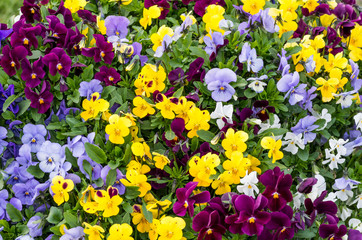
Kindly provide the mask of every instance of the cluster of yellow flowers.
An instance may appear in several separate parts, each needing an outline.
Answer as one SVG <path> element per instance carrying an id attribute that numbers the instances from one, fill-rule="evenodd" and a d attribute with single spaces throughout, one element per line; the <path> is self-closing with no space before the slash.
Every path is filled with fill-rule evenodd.
<path id="1" fill-rule="evenodd" d="M 142 69 L 140 73 L 134 83 L 134 85 L 137 89 L 135 91 L 136 95 L 145 96 L 149 97 L 151 93 L 155 92 L 157 90 L 161 92 L 165 89 L 165 84 L 164 82 L 166 78 L 166 74 L 164 69 L 162 66 L 158 66 L 150 64 L 145 64 Z"/>
<path id="2" fill-rule="evenodd" d="M 114 224 L 110 227 L 109 232 L 110 235 L 108 236 L 107 240 L 115 240 L 119 239 L 126 240 L 133 240 L 134 238 L 130 236 L 132 235 L 133 231 L 132 227 L 128 224 L 126 223 L 122 223 L 124 224 Z M 84 224 L 85 226 L 84 233 L 87 234 L 89 240 L 100 240 L 104 238 L 104 236 L 102 233 L 106 232 L 105 231 L 101 226 L 95 225 L 93 226 L 85 222 Z"/>
<path id="3" fill-rule="evenodd" d="M 232 128 L 229 128 L 222 142 L 222 145 L 225 151 L 225 154 L 228 158 L 228 160 L 224 161 L 222 165 L 224 171 L 213 181 L 213 176 L 217 175 L 216 169 L 220 164 L 220 159 L 218 155 L 209 153 L 201 157 L 195 156 L 192 157 L 189 162 L 189 174 L 194 177 L 193 181 L 198 182 L 198 186 L 207 187 L 211 185 L 217 195 L 221 195 L 232 190 L 231 189 L 230 185 L 239 183 L 240 179 L 245 176 L 247 172 L 257 171 L 260 175 L 261 171 L 257 166 L 260 165 L 260 161 L 256 158 L 250 155 L 244 158 L 243 153 L 247 148 L 245 141 L 247 141 L 248 137 L 247 133 L 240 131 L 235 132 Z"/>
<path id="4" fill-rule="evenodd" d="M 213 4 L 211 5 L 210 5 L 206 8 L 206 12 L 203 17 L 202 19 L 205 23 L 206 24 L 205 29 L 209 35 L 211 31 L 217 31 L 222 33 L 226 32 L 224 30 L 220 29 L 219 25 L 220 21 L 224 19 L 223 13 L 224 14 L 225 13 L 225 9 L 222 6 Z"/>

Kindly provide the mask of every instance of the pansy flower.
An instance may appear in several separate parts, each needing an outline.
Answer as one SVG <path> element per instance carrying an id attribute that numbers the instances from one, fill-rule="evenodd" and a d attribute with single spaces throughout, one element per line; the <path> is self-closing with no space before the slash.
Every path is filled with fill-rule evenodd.
<path id="1" fill-rule="evenodd" d="M 16 71 L 20 68 L 20 61 L 26 57 L 28 52 L 27 52 L 26 48 L 22 46 L 18 46 L 12 49 L 7 45 L 2 49 L 2 55 L 1 61 L 0 63 L 3 68 L 4 71 L 10 76 L 16 75 Z"/>
<path id="2" fill-rule="evenodd" d="M 27 86 L 24 90 L 26 98 L 28 98 L 31 102 L 30 107 L 38 109 L 38 113 L 45 113 L 50 107 L 53 100 L 53 95 L 50 91 L 49 93 L 50 88 L 50 84 L 48 81 L 44 81 L 40 91 L 36 92 L 36 91 L 28 87 Z"/>
<path id="3" fill-rule="evenodd" d="M 114 57 L 114 55 L 112 43 L 108 43 L 105 39 L 103 35 L 98 34 L 94 34 L 93 36 L 96 41 L 96 47 L 90 48 L 83 48 L 82 51 L 82 55 L 86 56 L 87 57 L 93 57 L 96 63 L 101 61 L 102 59 L 106 64 L 111 64 Z"/>
<path id="4" fill-rule="evenodd" d="M 23 70 L 21 76 L 22 80 L 24 80 L 27 87 L 32 88 L 36 87 L 37 86 L 41 83 L 41 79 L 43 79 L 45 75 L 45 71 L 43 69 L 44 65 L 42 61 L 42 58 L 40 58 L 31 65 L 28 59 L 24 58 L 26 59 L 23 59 L 21 65 Z"/>

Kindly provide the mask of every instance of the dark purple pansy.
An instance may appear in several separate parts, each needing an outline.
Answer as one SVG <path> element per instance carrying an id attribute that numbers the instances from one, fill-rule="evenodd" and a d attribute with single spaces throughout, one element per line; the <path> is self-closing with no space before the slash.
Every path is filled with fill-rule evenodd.
<path id="1" fill-rule="evenodd" d="M 37 86 L 41 83 L 41 79 L 43 79 L 45 75 L 45 71 L 43 69 L 44 65 L 42 61 L 42 60 L 41 56 L 37 61 L 33 62 L 32 67 L 28 59 L 23 59 L 21 65 L 23 71 L 21 75 L 21 79 L 25 81 L 27 87 L 33 88 Z"/>
<path id="2" fill-rule="evenodd" d="M 309 27 L 301 18 L 298 23 L 298 27 L 296 31 L 293 34 L 293 38 L 303 38 L 303 36 L 309 33 Z"/>
<path id="3" fill-rule="evenodd" d="M 111 67 L 109 69 L 107 66 L 103 66 L 101 67 L 100 68 L 100 72 L 97 72 L 94 77 L 96 79 L 101 81 L 105 83 L 106 86 L 114 85 L 121 80 L 120 75 L 117 71 L 117 70 Z"/>
<path id="4" fill-rule="evenodd" d="M 45 55 L 43 59 L 43 63 L 49 68 L 49 71 L 52 76 L 55 76 L 59 71 L 59 74 L 65 77 L 67 77 L 69 74 L 71 67 L 72 61 L 71 59 L 62 48 L 56 48 L 52 49 L 49 54 Z"/>
<path id="5" fill-rule="evenodd" d="M 35 20 L 40 21 L 41 17 L 40 12 L 40 8 L 39 6 L 35 4 L 25 0 L 23 3 L 23 5 L 20 9 L 24 17 L 28 23 L 34 23 Z"/>
<path id="6" fill-rule="evenodd" d="M 31 48 L 32 46 L 35 49 L 39 48 L 38 47 L 38 39 L 35 37 L 40 35 L 42 31 L 42 28 L 38 25 L 34 27 L 32 26 L 27 26 L 27 24 L 22 24 L 20 20 L 20 24 L 16 24 L 16 27 L 14 24 L 14 32 L 11 37 L 11 43 L 12 47 L 20 46 L 24 46 L 27 50 L 28 51 L 28 55 L 32 55 Z"/>
<path id="7" fill-rule="evenodd" d="M 205 70 L 203 69 L 201 69 L 203 64 L 204 64 L 204 59 L 200 57 L 197 58 L 197 59 L 193 61 L 190 65 L 189 70 L 186 74 L 187 75 L 187 79 L 189 82 L 194 80 L 198 81 L 199 80 L 202 82 L 204 78 L 205 74 Z"/>
<path id="8" fill-rule="evenodd" d="M 318 181 L 317 179 L 312 177 L 313 178 L 308 178 L 303 181 L 300 185 L 297 190 L 298 190 L 298 192 L 307 194 L 311 192 L 313 187 L 317 182 Z"/>
<path id="9" fill-rule="evenodd" d="M 268 119 L 269 119 L 269 113 L 275 113 L 275 109 L 273 106 L 269 106 L 269 102 L 266 100 L 258 100 L 254 102 L 253 106 L 253 110 L 256 116 L 259 117 L 260 120 L 264 121 Z"/>
<path id="10" fill-rule="evenodd" d="M 90 11 L 86 10 L 78 10 L 77 12 L 78 16 L 82 19 L 85 24 L 90 24 L 95 23 L 97 22 L 97 18 L 95 14 L 94 16 Z"/>
<path id="11" fill-rule="evenodd" d="M 81 50 L 79 46 L 80 41 L 83 39 L 84 35 L 80 33 L 77 27 L 76 26 L 75 30 L 69 29 L 68 28 L 66 36 L 65 38 L 64 47 L 69 55 L 79 55 L 81 54 Z"/>
<path id="12" fill-rule="evenodd" d="M 53 100 L 53 94 L 49 92 L 50 88 L 51 88 L 49 82 L 45 81 L 44 80 L 41 90 L 36 92 L 32 89 L 28 87 L 24 88 L 25 95 L 31 102 L 30 107 L 38 109 L 38 113 L 45 113 L 50 107 Z"/>
<path id="13" fill-rule="evenodd" d="M 306 223 L 309 227 L 313 224 L 317 214 L 326 214 L 327 217 L 334 218 L 337 222 L 338 218 L 334 215 L 337 213 L 338 209 L 336 204 L 332 201 L 323 201 L 327 194 L 327 191 L 323 191 L 319 197 L 312 202 L 313 201 L 309 198 L 305 199 L 306 214 L 309 215 L 309 219 L 306 219 Z"/>
<path id="14" fill-rule="evenodd" d="M 268 201 L 263 195 L 259 195 L 256 200 L 249 196 L 245 195 L 241 195 L 236 198 L 234 204 L 235 208 L 239 214 L 238 219 L 233 223 L 238 224 L 242 224 L 241 227 L 242 232 L 250 236 L 256 235 L 260 235 L 264 229 L 264 225 L 269 222 L 270 218 L 270 213 L 263 210 L 266 206 Z"/>
<path id="15" fill-rule="evenodd" d="M 64 3 L 63 0 L 61 0 L 61 1 L 57 10 L 56 11 L 52 9 L 48 9 L 48 10 L 51 15 L 55 15 L 62 14 L 64 19 L 64 25 L 68 28 L 70 28 L 76 25 L 76 24 L 73 20 L 72 14 L 70 10 L 69 9 L 64 7 Z"/>
<path id="16" fill-rule="evenodd" d="M 272 170 L 268 170 L 260 176 L 260 181 L 266 188 L 262 194 L 269 199 L 268 206 L 271 211 L 278 211 L 285 207 L 287 202 L 293 201 L 292 193 L 291 195 L 290 189 L 292 182 L 292 178 L 290 174 L 285 174 L 281 171 L 279 167 L 276 167 Z"/>
<path id="17" fill-rule="evenodd" d="M 48 34 L 44 40 L 44 44 L 51 43 L 55 43 L 57 47 L 63 47 L 64 45 L 66 35 L 68 30 L 66 26 L 60 22 L 59 18 L 53 15 L 49 15 L 51 16 L 47 16 L 46 18 L 49 24 L 49 26 L 47 30 Z"/>
<path id="18" fill-rule="evenodd" d="M 197 240 L 220 240 L 222 239 L 222 235 L 226 232 L 226 228 L 222 225 L 221 218 L 218 211 L 216 210 L 215 210 L 211 212 L 206 211 L 202 211 L 199 213 L 194 217 L 192 227 L 195 232 L 199 232 Z"/>
<path id="19" fill-rule="evenodd" d="M 344 225 L 340 225 L 338 228 L 337 224 L 321 224 L 319 227 L 319 233 L 320 237 L 324 238 L 328 238 L 330 240 L 342 240 L 342 238 L 347 232 L 347 227 Z"/>
<path id="20" fill-rule="evenodd" d="M 87 57 L 93 57 L 96 63 L 101 61 L 102 59 L 106 64 L 111 64 L 114 57 L 113 47 L 112 44 L 106 41 L 103 35 L 97 34 L 93 35 L 96 41 L 96 47 L 90 48 L 83 48 L 82 51 L 82 55 L 86 56 Z"/>
<path id="21" fill-rule="evenodd" d="M 17 69 L 21 68 L 20 67 L 20 61 L 26 57 L 27 55 L 27 50 L 25 47 L 21 46 L 16 47 L 12 49 L 7 45 L 3 47 L 2 53 L 3 55 L 0 63 L 3 68 L 4 71 L 10 76 L 12 76 L 16 74 Z"/>
<path id="22" fill-rule="evenodd" d="M 185 188 L 180 188 L 176 190 L 177 201 L 174 203 L 173 207 L 173 211 L 176 215 L 181 216 L 185 216 L 186 212 L 188 212 L 189 216 L 193 218 L 194 212 L 194 204 L 207 203 L 210 199 L 210 193 L 207 191 L 202 192 L 198 194 L 191 196 L 192 192 L 196 188 L 198 183 L 196 182 L 190 182 L 186 184 Z"/>
<path id="23" fill-rule="evenodd" d="M 168 78 L 171 84 L 174 85 L 178 84 L 179 83 L 183 83 L 184 78 L 185 80 L 185 75 L 184 71 L 180 68 L 179 67 L 169 72 Z"/>
<path id="24" fill-rule="evenodd" d="M 362 238 L 362 233 L 360 231 L 352 229 L 350 229 L 348 233 L 348 240 L 361 240 Z"/>

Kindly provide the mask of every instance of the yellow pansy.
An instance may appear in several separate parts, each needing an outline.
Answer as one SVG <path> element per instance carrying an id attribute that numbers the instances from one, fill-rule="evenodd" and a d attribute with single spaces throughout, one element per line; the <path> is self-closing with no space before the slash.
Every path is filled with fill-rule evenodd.
<path id="1" fill-rule="evenodd" d="M 127 223 L 123 223 L 121 224 L 114 224 L 110 227 L 109 232 L 110 234 L 107 240 L 132 240 L 135 238 L 131 237 L 133 231 L 132 227 L 128 224 Z"/>
<path id="2" fill-rule="evenodd" d="M 79 10 L 84 8 L 87 3 L 87 1 L 85 0 L 65 0 L 64 5 L 64 7 L 69 9 L 72 12 L 70 13 L 75 13 Z"/>
<path id="3" fill-rule="evenodd" d="M 118 195 L 118 191 L 117 188 L 109 187 L 108 187 L 107 191 L 102 190 L 98 190 L 95 195 L 95 200 L 98 204 L 98 210 L 100 211 L 104 211 L 103 213 L 103 217 L 109 217 L 117 215 L 119 212 L 119 207 L 118 207 L 123 201 L 123 199 Z"/>
<path id="4" fill-rule="evenodd" d="M 268 155 L 268 157 L 273 159 L 271 163 L 275 163 L 276 160 L 278 160 L 282 159 L 284 155 L 283 152 L 280 151 L 281 145 L 282 147 L 282 142 L 280 139 L 277 141 L 275 141 L 275 139 L 271 137 L 264 137 L 261 141 L 261 145 L 264 149 L 268 149 L 269 150 Z"/>
<path id="5" fill-rule="evenodd" d="M 109 102 L 103 99 L 99 99 L 100 96 L 98 92 L 94 92 L 96 93 L 93 93 L 90 100 L 86 99 L 84 99 L 82 103 L 82 107 L 86 110 L 79 115 L 86 121 L 89 119 L 92 119 L 98 116 L 99 113 L 108 110 L 109 106 Z"/>
<path id="6" fill-rule="evenodd" d="M 243 10 L 246 12 L 251 13 L 249 14 L 254 15 L 256 14 L 261 10 L 262 10 L 265 4 L 265 0 L 242 0 L 243 4 Z"/>
<path id="7" fill-rule="evenodd" d="M 206 24 L 205 29 L 208 34 L 211 32 L 216 31 L 223 33 L 225 32 L 224 30 L 220 29 L 219 25 L 220 21 L 224 19 L 223 14 L 225 13 L 225 9 L 221 6 L 219 5 L 211 4 L 206 8 L 206 12 L 203 17 L 202 19 Z"/>
<path id="8" fill-rule="evenodd" d="M 169 163 L 170 163 L 170 160 L 166 157 L 168 156 L 165 156 L 156 152 L 152 152 L 152 153 L 154 156 L 153 160 L 155 161 L 155 166 L 160 169 L 163 170 L 165 166 Z"/>
<path id="9" fill-rule="evenodd" d="M 174 34 L 174 33 L 172 29 L 164 25 L 163 25 L 158 29 L 157 33 L 152 34 L 150 38 L 153 44 L 154 44 L 152 48 L 154 52 L 155 51 L 156 51 L 158 47 L 162 45 L 162 42 L 165 35 L 169 35 L 171 38 Z"/>
<path id="10" fill-rule="evenodd" d="M 128 170 L 126 174 L 126 178 L 128 179 L 123 179 L 119 180 L 127 187 L 128 186 L 135 186 L 139 187 L 138 191 L 140 191 L 139 197 L 143 197 L 147 192 L 151 190 L 151 186 L 147 181 L 147 176 L 141 174 L 134 170 Z"/>
<path id="11" fill-rule="evenodd" d="M 231 158 L 233 152 L 239 152 L 244 153 L 247 147 L 248 146 L 244 143 L 248 140 L 248 135 L 247 133 L 243 131 L 239 131 L 235 132 L 235 130 L 231 128 L 229 128 L 226 133 L 224 138 L 222 142 L 222 145 L 225 151 L 225 155 L 229 158 Z"/>
<path id="12" fill-rule="evenodd" d="M 85 222 L 83 223 L 85 226 L 84 233 L 87 235 L 89 240 L 100 240 L 104 238 L 104 235 L 102 233 L 106 232 L 105 231 L 102 227 L 97 225 L 93 226 Z"/>
<path id="13" fill-rule="evenodd" d="M 231 189 L 230 184 L 234 183 L 233 182 L 230 172 L 226 171 L 224 172 L 218 176 L 218 178 L 213 181 L 211 186 L 212 186 L 213 189 L 216 189 L 215 194 L 220 195 L 225 194 L 223 193 L 231 192 Z M 239 178 L 237 182 L 239 183 L 240 179 L 241 178 Z"/>
<path id="14" fill-rule="evenodd" d="M 175 113 L 172 111 L 176 108 L 176 104 L 174 103 L 163 94 L 162 95 L 163 100 L 159 102 L 156 104 L 156 108 L 160 110 L 163 117 L 167 119 L 174 119 L 175 117 Z"/>
<path id="15" fill-rule="evenodd" d="M 210 113 L 206 110 L 201 111 L 198 107 L 193 107 L 192 109 L 188 111 L 188 116 L 190 120 L 188 122 L 185 127 L 189 131 L 187 135 L 190 139 L 196 136 L 198 136 L 197 133 L 198 130 L 207 130 L 211 127 L 208 123 L 210 120 Z"/>
<path id="16" fill-rule="evenodd" d="M 231 183 L 233 184 L 237 184 L 240 182 L 240 178 L 244 177 L 246 172 L 246 169 L 249 163 L 248 159 L 243 157 L 243 153 L 237 151 L 232 153 L 231 158 L 230 160 L 226 160 L 223 164 L 224 171 L 225 170 L 230 172 L 231 179 Z"/>
<path id="17" fill-rule="evenodd" d="M 136 116 L 140 118 L 144 118 L 145 116 L 154 114 L 155 113 L 155 109 L 145 100 L 140 96 L 136 96 L 133 100 L 133 105 L 135 106 L 132 111 Z"/>
<path id="18" fill-rule="evenodd" d="M 107 125 L 105 129 L 106 133 L 109 135 L 109 139 L 112 143 L 119 144 L 123 144 L 124 142 L 124 137 L 130 134 L 129 128 L 132 124 L 130 120 L 125 117 L 119 117 L 116 113 L 109 118 L 109 120 L 110 124 Z"/>
<path id="19" fill-rule="evenodd" d="M 139 20 L 141 26 L 145 29 L 152 24 L 152 19 L 154 19 L 158 18 L 161 14 L 161 8 L 156 5 L 154 5 L 149 8 L 149 9 L 144 8 L 143 11 L 143 17 Z"/>

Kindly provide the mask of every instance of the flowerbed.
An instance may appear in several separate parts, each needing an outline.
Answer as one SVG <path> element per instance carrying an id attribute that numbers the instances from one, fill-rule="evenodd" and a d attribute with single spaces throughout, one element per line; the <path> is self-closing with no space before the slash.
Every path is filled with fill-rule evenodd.
<path id="1" fill-rule="evenodd" d="M 362 177 L 362 119 L 360 90 L 362 86 L 359 68 L 362 58 L 362 14 L 354 0 L 343 1 L 285 0 L 266 2 L 262 0 L 184 0 L 180 1 L 154 0 L 89 0 L 25 0 L 15 24 L 1 24 L 0 35 L 2 53 L 0 63 L 0 154 L 2 161 L 0 180 L 0 239 L 160 239 L 361 239 Z"/>

